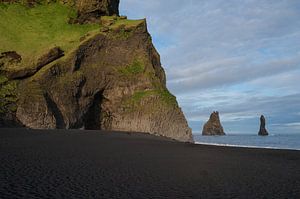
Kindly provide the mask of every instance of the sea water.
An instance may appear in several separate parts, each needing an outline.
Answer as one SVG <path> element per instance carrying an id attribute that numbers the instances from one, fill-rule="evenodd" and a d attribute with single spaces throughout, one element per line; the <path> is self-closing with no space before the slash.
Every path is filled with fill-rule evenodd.
<path id="1" fill-rule="evenodd" d="M 275 134 L 267 136 L 250 135 L 242 134 L 238 135 L 238 134 L 234 135 L 218 136 L 210 136 L 194 135 L 194 139 L 197 144 L 215 145 L 224 146 L 240 147 L 259 148 L 285 149 L 300 150 L 300 133 L 298 134 Z"/>

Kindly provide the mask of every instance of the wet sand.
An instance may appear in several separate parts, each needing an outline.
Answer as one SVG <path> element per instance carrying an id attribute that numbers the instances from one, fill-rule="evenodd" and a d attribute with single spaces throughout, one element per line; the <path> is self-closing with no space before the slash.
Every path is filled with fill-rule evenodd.
<path id="1" fill-rule="evenodd" d="M 18 129 L 0 129 L 0 198 L 80 198 L 84 199 L 93 198 L 134 198 L 138 199 L 149 198 L 285 198 L 300 198 L 300 151 L 237 148 L 197 145 L 177 142 L 166 139 L 143 134 L 117 133 L 110 133 L 91 131 L 50 131 Z"/>

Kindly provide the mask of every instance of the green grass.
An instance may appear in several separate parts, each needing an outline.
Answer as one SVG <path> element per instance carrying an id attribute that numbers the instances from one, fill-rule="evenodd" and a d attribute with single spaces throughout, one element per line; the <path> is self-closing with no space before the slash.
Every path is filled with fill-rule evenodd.
<path id="1" fill-rule="evenodd" d="M 144 72 L 145 68 L 143 61 L 139 59 L 135 59 L 132 64 L 126 66 L 119 69 L 118 68 L 119 73 L 123 75 L 124 76 L 130 76 L 140 74 Z"/>
<path id="2" fill-rule="evenodd" d="M 152 90 L 136 91 L 129 99 L 125 101 L 125 104 L 129 111 L 130 110 L 135 110 L 135 109 L 140 107 L 140 104 L 142 100 L 150 96 L 159 96 L 159 98 L 165 105 L 174 107 L 175 106 L 177 107 L 178 105 L 176 99 L 176 97 L 171 94 L 167 89 L 160 89 L 158 90 Z"/>
<path id="3" fill-rule="evenodd" d="M 9 111 L 16 111 L 16 106 L 15 104 L 17 100 L 17 96 L 16 91 L 17 85 L 16 81 L 8 81 L 6 77 L 2 76 L 0 76 L 0 113 L 5 113 Z"/>
<path id="4" fill-rule="evenodd" d="M 157 93 L 153 90 L 150 90 L 146 91 L 138 91 L 133 94 L 130 99 L 131 102 L 135 104 L 136 104 L 140 103 L 142 99 L 146 97 L 151 95 L 155 95 Z"/>
<path id="5" fill-rule="evenodd" d="M 8 80 L 8 78 L 4 76 L 0 75 L 0 86 L 7 82 Z"/>
<path id="6" fill-rule="evenodd" d="M 110 28 L 108 29 L 114 31 L 114 34 L 112 34 L 108 35 L 112 38 L 117 39 L 128 39 L 132 34 L 134 29 L 135 30 L 140 24 L 144 23 L 144 20 L 135 20 L 121 19 L 120 17 L 112 16 L 104 16 L 100 18 L 103 23 L 103 27 Z M 115 34 L 116 32 L 117 29 L 118 34 Z M 107 25 L 110 24 L 111 22 L 111 25 Z"/>
<path id="7" fill-rule="evenodd" d="M 158 90 L 158 93 L 160 97 L 166 104 L 171 105 L 177 105 L 175 106 L 179 105 L 177 103 L 176 97 L 170 93 L 167 89 L 161 89 L 163 90 Z"/>
<path id="8" fill-rule="evenodd" d="M 114 23 L 109 27 L 112 29 L 114 29 L 120 27 L 122 25 L 126 27 L 127 28 L 133 28 L 144 22 L 144 20 L 143 19 L 139 20 L 135 20 L 123 19 L 119 18 L 121 17 L 111 16 L 104 16 L 100 18 L 102 19 L 101 20 L 107 21 L 111 21 Z"/>
<path id="9" fill-rule="evenodd" d="M 70 7 L 57 3 L 46 4 L 38 5 L 32 8 L 29 8 L 20 4 L 8 4 L 0 3 L 0 52 L 9 51 L 14 50 L 21 55 L 25 63 L 37 58 L 48 49 L 57 46 L 61 47 L 66 53 L 70 51 L 80 43 L 80 38 L 89 32 L 100 28 L 95 24 L 91 25 L 68 24 L 69 17 L 76 17 L 76 11 Z"/>
<path id="10" fill-rule="evenodd" d="M 131 36 L 131 32 L 126 31 L 123 29 L 121 29 L 118 35 L 119 37 L 117 38 L 127 39 Z"/>

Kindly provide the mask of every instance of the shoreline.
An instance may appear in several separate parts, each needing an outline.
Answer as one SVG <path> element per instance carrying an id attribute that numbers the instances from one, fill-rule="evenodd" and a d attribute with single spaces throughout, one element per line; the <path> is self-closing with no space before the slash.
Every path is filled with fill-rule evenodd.
<path id="1" fill-rule="evenodd" d="M 66 130 L 0 129 L 0 192 L 1 198 L 77 198 L 132 198 L 136 199 L 151 198 L 258 198 L 300 198 L 300 152 L 298 151 L 213 146 L 183 143 L 165 138 L 145 134 L 95 131 Z"/>
<path id="2" fill-rule="evenodd" d="M 211 143 L 199 142 L 195 141 L 195 144 L 199 145 L 210 146 L 223 147 L 238 148 L 242 148 L 257 149 L 261 149 L 278 150 L 295 151 L 300 151 L 300 149 L 288 148 L 271 147 L 252 146 L 248 145 L 241 145 L 227 144 Z"/>

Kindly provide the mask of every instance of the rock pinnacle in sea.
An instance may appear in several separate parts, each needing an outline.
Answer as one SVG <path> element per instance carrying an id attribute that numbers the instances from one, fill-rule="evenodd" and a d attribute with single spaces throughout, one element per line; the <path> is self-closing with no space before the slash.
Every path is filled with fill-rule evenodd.
<path id="1" fill-rule="evenodd" d="M 258 135 L 261 136 L 268 136 L 268 132 L 265 127 L 266 123 L 265 117 L 262 115 L 261 114 L 260 121 L 260 129 Z"/>
<path id="2" fill-rule="evenodd" d="M 205 136 L 209 135 L 213 136 L 214 135 L 225 135 L 225 133 L 221 124 L 219 116 L 219 112 L 215 111 L 217 112 L 213 112 L 210 116 L 210 119 L 208 121 L 204 126 L 203 128 L 202 135 L 206 135 Z"/>

